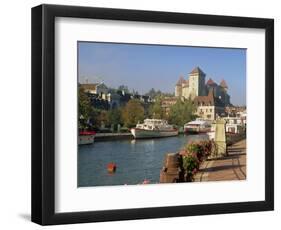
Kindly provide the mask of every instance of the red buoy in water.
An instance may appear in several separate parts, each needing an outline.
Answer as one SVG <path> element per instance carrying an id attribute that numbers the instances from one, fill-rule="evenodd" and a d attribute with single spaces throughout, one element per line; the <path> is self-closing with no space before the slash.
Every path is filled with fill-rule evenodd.
<path id="1" fill-rule="evenodd" d="M 111 162 L 112 163 L 108 163 L 107 167 L 107 171 L 110 173 L 114 173 L 115 172 L 117 167 L 115 163 Z"/>

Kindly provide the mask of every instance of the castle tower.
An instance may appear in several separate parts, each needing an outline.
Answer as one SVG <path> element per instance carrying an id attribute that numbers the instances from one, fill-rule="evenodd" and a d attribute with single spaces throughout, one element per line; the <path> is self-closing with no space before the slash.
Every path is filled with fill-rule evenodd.
<path id="1" fill-rule="evenodd" d="M 222 101 L 223 101 L 225 105 L 229 105 L 230 103 L 230 97 L 227 92 L 228 88 L 228 87 L 225 80 L 224 79 L 220 82 L 220 86 L 221 88 L 223 93 L 222 94 Z"/>
<path id="2" fill-rule="evenodd" d="M 181 76 L 176 84 L 175 89 L 175 96 L 177 97 L 181 97 L 182 95 L 182 87 L 185 81 L 183 77 Z"/>
<path id="3" fill-rule="evenodd" d="M 228 87 L 224 79 L 220 82 L 220 85 L 225 92 L 227 92 L 228 88 Z"/>
<path id="4" fill-rule="evenodd" d="M 219 92 L 220 94 L 217 83 L 212 80 L 214 79 L 210 78 L 209 79 L 206 83 L 206 94 L 208 94 L 208 92 L 212 89 L 214 91 L 214 95 L 215 97 L 219 97 L 219 95 L 220 97 Z"/>
<path id="5" fill-rule="evenodd" d="M 197 96 L 202 96 L 206 95 L 205 77 L 206 76 L 204 72 L 198 67 L 195 67 L 189 74 L 189 95 L 192 100 Z"/>
<path id="6" fill-rule="evenodd" d="M 187 81 L 186 79 L 182 85 L 182 96 L 187 99 L 188 97 L 189 99 L 189 93 L 190 95 L 189 90 L 189 81 L 187 78 Z"/>

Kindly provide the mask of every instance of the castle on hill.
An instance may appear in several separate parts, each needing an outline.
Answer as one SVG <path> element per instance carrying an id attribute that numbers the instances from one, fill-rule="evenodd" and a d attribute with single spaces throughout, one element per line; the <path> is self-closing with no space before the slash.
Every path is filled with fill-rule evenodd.
<path id="1" fill-rule="evenodd" d="M 228 92 L 228 87 L 225 81 L 226 80 L 222 80 L 219 85 L 210 78 L 205 82 L 206 75 L 199 67 L 195 67 L 189 74 L 188 80 L 181 77 L 176 84 L 175 89 L 175 94 L 176 98 L 180 97 L 183 99 L 191 99 L 197 108 L 195 114 L 200 117 L 207 120 L 214 120 L 221 116 L 225 114 L 225 106 L 231 106 L 230 99 Z"/>
<path id="2" fill-rule="evenodd" d="M 212 96 L 217 99 L 219 101 L 225 106 L 231 105 L 230 101 L 230 97 L 227 91 L 228 87 L 224 79 L 218 84 L 214 82 L 210 77 L 206 83 L 205 82 L 206 75 L 199 67 L 195 67 L 189 74 L 188 78 L 187 79 L 183 79 L 182 75 L 176 84 L 175 89 L 175 96 L 178 97 L 182 97 L 186 99 L 190 99 L 193 101 L 198 98 L 195 97 L 201 97 L 203 100 L 202 96 L 210 96 L 210 93 L 214 95 Z"/>

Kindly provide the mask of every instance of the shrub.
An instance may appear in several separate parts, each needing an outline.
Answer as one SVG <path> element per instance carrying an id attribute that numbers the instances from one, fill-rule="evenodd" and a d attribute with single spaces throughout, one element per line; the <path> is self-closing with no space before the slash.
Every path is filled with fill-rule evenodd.
<path id="1" fill-rule="evenodd" d="M 122 133 L 130 132 L 130 130 L 126 127 L 121 127 L 120 130 L 121 134 Z"/>
<path id="2" fill-rule="evenodd" d="M 185 172 L 185 175 L 186 181 L 193 181 L 193 176 L 197 171 L 199 169 L 199 165 L 200 163 L 196 155 L 194 154 L 191 155 L 183 156 L 183 168 Z"/>
<path id="3" fill-rule="evenodd" d="M 193 142 L 186 145 L 179 153 L 182 157 L 183 163 L 182 165 L 185 172 L 185 180 L 188 181 L 193 181 L 194 179 L 194 175 L 199 169 L 200 165 L 203 161 L 205 159 L 211 154 L 213 145 L 213 141 L 201 141 L 197 142 Z"/>

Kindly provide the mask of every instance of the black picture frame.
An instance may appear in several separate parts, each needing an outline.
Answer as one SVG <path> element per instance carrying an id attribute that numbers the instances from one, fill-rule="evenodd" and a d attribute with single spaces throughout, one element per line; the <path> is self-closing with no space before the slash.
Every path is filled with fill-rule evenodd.
<path id="1" fill-rule="evenodd" d="M 54 5 L 40 5 L 32 8 L 32 210 L 32 221 L 42 225 L 65 224 L 89 222 L 110 221 L 150 218 L 156 218 L 186 216 L 259 211 L 274 210 L 274 20 L 270 19 L 193 14 L 116 9 Z M 185 24 L 219 26 L 265 29 L 265 77 L 265 125 L 265 201 L 211 204 L 166 207 L 144 208 L 64 213 L 55 213 L 55 48 L 54 44 L 55 30 L 55 17 L 62 17 L 132 21 L 162 23 Z"/>

